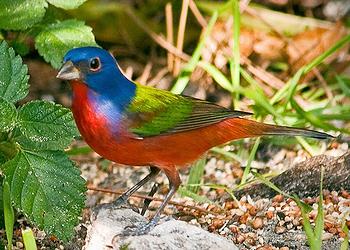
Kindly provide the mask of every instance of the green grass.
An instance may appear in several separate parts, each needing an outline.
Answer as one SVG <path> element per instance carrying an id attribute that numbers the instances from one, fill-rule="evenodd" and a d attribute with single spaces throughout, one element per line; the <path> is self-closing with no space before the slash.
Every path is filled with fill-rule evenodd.
<path id="1" fill-rule="evenodd" d="M 27 229 L 22 230 L 22 234 L 24 245 L 26 250 L 37 250 L 37 248 L 35 238 L 33 233 L 31 229 L 29 228 L 25 228 Z"/>
<path id="2" fill-rule="evenodd" d="M 4 180 L 2 196 L 3 194 L 3 204 L 5 224 L 5 228 L 7 241 L 7 249 L 9 250 L 13 249 L 12 248 L 13 231 L 15 219 L 14 214 L 14 210 L 12 206 L 11 198 L 10 193 L 10 189 L 9 184 L 5 181 Z"/>
<path id="3" fill-rule="evenodd" d="M 233 0 L 232 3 L 232 12 L 234 20 L 233 29 L 233 58 L 229 61 L 230 63 L 230 67 L 231 77 L 233 89 L 233 103 L 235 108 L 238 108 L 239 102 L 239 92 L 234 90 L 240 89 L 239 88 L 240 84 L 240 38 L 239 40 L 240 32 L 240 16 L 239 1 L 237 0 Z"/>
<path id="4" fill-rule="evenodd" d="M 206 41 L 211 32 L 218 17 L 218 13 L 214 12 L 202 37 L 198 43 L 196 48 L 191 58 L 187 64 L 183 67 L 176 82 L 171 90 L 174 93 L 178 94 L 182 93 L 185 88 L 190 80 L 190 76 L 196 67 L 200 59 L 202 50 L 204 47 Z"/>

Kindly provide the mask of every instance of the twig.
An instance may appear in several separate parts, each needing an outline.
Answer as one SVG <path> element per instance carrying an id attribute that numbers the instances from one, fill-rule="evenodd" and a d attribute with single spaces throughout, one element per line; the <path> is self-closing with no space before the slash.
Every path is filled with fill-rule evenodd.
<path id="1" fill-rule="evenodd" d="M 205 28 L 207 26 L 207 22 L 206 20 L 200 12 L 198 8 L 197 7 L 197 6 L 193 0 L 190 0 L 189 3 L 189 5 L 190 9 L 198 22 L 202 27 L 203 28 Z"/>
<path id="2" fill-rule="evenodd" d="M 158 72 L 154 78 L 149 81 L 147 85 L 150 86 L 154 86 L 159 83 L 159 81 L 170 71 L 165 67 L 159 71 Z"/>
<path id="3" fill-rule="evenodd" d="M 179 25 L 177 37 L 177 42 L 176 46 L 179 51 L 182 51 L 183 49 L 184 40 L 184 36 L 187 18 L 188 8 L 189 4 L 189 0 L 183 0 L 181 12 L 180 16 L 180 20 Z M 177 57 L 176 56 L 174 63 L 174 75 L 178 75 L 180 71 L 181 62 L 181 58 Z"/>
<path id="4" fill-rule="evenodd" d="M 169 3 L 167 3 L 165 8 L 166 22 L 166 39 L 169 44 L 173 45 L 174 41 L 173 40 L 173 20 L 172 5 L 169 1 Z M 168 52 L 167 59 L 168 69 L 171 73 L 173 71 L 174 63 L 174 57 L 172 53 Z"/>
<path id="5" fill-rule="evenodd" d="M 141 75 L 136 81 L 142 84 L 145 84 L 147 81 L 150 75 L 152 67 L 152 63 L 150 62 L 148 62 L 145 67 L 142 74 Z"/>
<path id="6" fill-rule="evenodd" d="M 137 25 L 147 34 L 157 43 L 162 47 L 169 51 L 171 53 L 182 59 L 187 61 L 190 57 L 186 54 L 180 50 L 179 50 L 171 44 L 167 42 L 165 38 L 161 35 L 157 34 L 145 25 L 142 20 L 139 19 L 131 10 L 127 8 L 126 12 L 129 16 L 129 17 L 133 19 L 136 25 Z"/>
<path id="7" fill-rule="evenodd" d="M 171 204 L 177 206 L 185 207 L 190 209 L 194 209 L 200 211 L 204 213 L 209 214 L 219 215 L 219 213 L 213 211 L 209 211 L 207 210 L 196 206 L 188 205 L 182 203 L 171 201 L 170 200 L 168 204 Z M 92 191 L 102 192 L 104 193 L 119 194 L 119 195 L 124 193 L 126 191 L 116 190 L 112 190 L 101 188 L 90 186 L 87 187 L 87 188 Z M 158 201 L 160 202 L 164 201 L 164 199 L 143 195 L 137 193 L 130 196 L 143 199 L 149 199 L 154 201 Z"/>

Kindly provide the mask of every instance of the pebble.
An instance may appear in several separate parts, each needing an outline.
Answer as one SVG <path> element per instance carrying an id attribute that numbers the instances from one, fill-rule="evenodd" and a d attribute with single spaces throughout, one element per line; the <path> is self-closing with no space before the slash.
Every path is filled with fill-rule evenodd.
<path id="1" fill-rule="evenodd" d="M 18 241 L 17 243 L 16 241 L 16 247 L 21 249 L 25 248 L 24 247 L 23 243 Z"/>
<path id="2" fill-rule="evenodd" d="M 280 226 L 276 226 L 275 229 L 275 233 L 277 234 L 281 234 L 285 232 L 286 232 L 287 228 L 286 230 L 286 227 Z"/>
<path id="3" fill-rule="evenodd" d="M 280 194 L 276 195 L 272 200 L 274 202 L 280 203 L 284 200 L 284 196 Z"/>
<path id="4" fill-rule="evenodd" d="M 259 229 L 263 227 L 264 223 L 263 224 L 263 219 L 260 217 L 256 217 L 252 222 L 252 227 L 255 229 Z"/>

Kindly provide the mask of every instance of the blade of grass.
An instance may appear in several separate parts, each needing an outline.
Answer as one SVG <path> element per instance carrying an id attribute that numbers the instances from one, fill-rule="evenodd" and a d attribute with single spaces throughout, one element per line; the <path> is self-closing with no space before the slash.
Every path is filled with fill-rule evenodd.
<path id="1" fill-rule="evenodd" d="M 246 181 L 251 168 L 251 164 L 254 159 L 258 148 L 260 144 L 260 138 L 261 137 L 257 138 L 252 149 L 248 159 L 247 165 L 244 170 L 243 177 L 242 175 L 241 183 L 239 184 L 243 185 Z"/>
<path id="2" fill-rule="evenodd" d="M 178 79 L 174 85 L 171 90 L 174 93 L 179 94 L 183 92 L 189 81 L 190 77 L 190 75 L 193 71 L 197 65 L 201 56 L 201 53 L 206 41 L 212 30 L 216 21 L 218 16 L 218 12 L 214 12 L 205 30 L 203 35 L 198 44 L 190 60 L 189 61 L 181 71 Z"/>
<path id="3" fill-rule="evenodd" d="M 32 230 L 29 228 L 24 229 L 26 230 L 22 230 L 22 235 L 24 243 L 25 249 L 28 250 L 37 250 L 37 246 L 36 243 Z"/>
<path id="4" fill-rule="evenodd" d="M 336 127 L 328 123 L 321 119 L 317 116 L 310 112 L 305 112 L 296 102 L 293 98 L 290 101 L 290 102 L 292 106 L 301 116 L 307 120 L 312 124 L 317 127 L 321 128 L 325 130 L 329 130 L 340 131 L 346 133 L 350 133 L 347 129 L 339 128 Z"/>
<path id="5" fill-rule="evenodd" d="M 289 87 L 287 91 L 287 95 L 286 102 L 284 108 L 285 111 L 287 109 L 287 105 L 291 102 L 290 101 L 294 95 L 299 81 L 304 72 L 304 67 L 302 67 L 296 72 L 290 81 L 290 83 Z"/>
<path id="6" fill-rule="evenodd" d="M 234 19 L 233 30 L 233 60 L 230 60 L 230 67 L 231 77 L 233 89 L 235 90 L 239 88 L 240 84 L 240 42 L 239 38 L 240 34 L 240 13 L 239 4 L 238 0 L 233 0 L 232 3 L 233 7 L 232 10 Z M 236 108 L 238 107 L 239 97 L 239 93 L 238 91 L 234 91 L 233 94 L 233 99 L 234 107 Z"/>
<path id="7" fill-rule="evenodd" d="M 282 117 L 274 108 L 270 103 L 259 85 L 251 75 L 243 69 L 241 68 L 240 70 L 243 78 L 251 85 L 251 88 L 239 88 L 238 91 L 239 91 L 245 96 L 255 101 L 255 104 L 261 107 L 271 114 L 278 118 L 282 119 Z M 255 114 L 258 115 L 260 114 Z"/>
<path id="8" fill-rule="evenodd" d="M 343 243 L 341 245 L 340 250 L 348 250 L 349 248 L 349 230 L 347 226 L 346 221 L 344 221 L 343 224 L 342 229 L 345 234 L 345 237 Z"/>
<path id="9" fill-rule="evenodd" d="M 7 249 L 10 250 L 12 249 L 13 229 L 14 229 L 14 211 L 12 206 L 10 190 L 9 184 L 5 181 L 3 183 L 3 205 L 4 211 L 5 227 L 7 242 Z"/>
<path id="10" fill-rule="evenodd" d="M 319 155 L 318 150 L 314 150 L 314 148 L 303 138 L 299 136 L 296 137 L 296 138 L 300 145 L 312 156 Z"/>
<path id="11" fill-rule="evenodd" d="M 294 199 L 301 211 L 302 216 L 303 220 L 303 228 L 308 240 L 310 247 L 311 250 L 318 250 L 322 248 L 315 248 L 316 246 L 313 240 L 315 237 L 310 221 L 308 215 L 309 212 L 305 209 L 304 205 L 302 204 L 300 199 L 296 196 L 294 196 Z"/>
<path id="12" fill-rule="evenodd" d="M 204 170 L 206 163 L 206 158 L 204 157 L 203 157 L 195 162 L 190 170 L 189 178 L 188 179 L 186 188 L 190 191 L 194 193 L 198 193 L 200 187 L 201 186 L 197 185 L 201 183 L 204 172 Z"/>
<path id="13" fill-rule="evenodd" d="M 301 77 L 309 72 L 315 67 L 321 63 L 329 56 L 339 49 L 343 46 L 350 41 L 350 35 L 348 35 L 341 39 L 336 43 L 329 49 L 313 60 L 308 64 L 303 67 L 302 67 L 296 72 L 292 78 L 289 86 L 288 89 L 287 101 L 285 105 L 286 110 L 287 106 L 294 95 L 296 88 L 297 85 Z"/>
<path id="14" fill-rule="evenodd" d="M 223 88 L 227 90 L 232 93 L 234 90 L 231 83 L 221 71 L 216 68 L 216 67 L 209 63 L 204 61 L 199 61 L 198 64 L 198 66 L 205 70 L 210 76 L 212 76 L 215 81 Z"/>
<path id="15" fill-rule="evenodd" d="M 345 95 L 350 97 L 350 86 L 346 86 L 348 85 L 346 84 L 344 78 L 340 77 L 339 75 L 335 75 L 335 77 L 337 81 L 338 84 L 344 93 Z"/>
<path id="16" fill-rule="evenodd" d="M 320 185 L 320 189 L 318 207 L 318 211 L 315 222 L 314 235 L 315 233 L 315 239 L 314 239 L 317 249 L 321 249 L 322 245 L 322 238 L 324 226 L 324 221 L 323 202 L 323 181 L 324 171 L 324 167 L 322 164 L 321 170 Z"/>
<path id="17" fill-rule="evenodd" d="M 188 187 L 184 187 L 182 186 L 178 189 L 178 193 L 182 196 L 185 196 L 191 198 L 197 202 L 202 203 L 206 203 L 213 204 L 213 202 L 206 197 L 204 196 L 202 196 L 188 190 Z"/>
<path id="18" fill-rule="evenodd" d="M 255 177 L 265 185 L 269 187 L 278 193 L 283 195 L 284 196 L 289 198 L 294 199 L 294 197 L 290 195 L 283 191 L 270 181 L 263 176 L 261 174 L 252 172 L 252 173 L 254 176 Z"/>
<path id="19" fill-rule="evenodd" d="M 241 159 L 238 155 L 231 152 L 229 152 L 223 149 L 218 147 L 215 147 L 210 150 L 210 151 L 215 153 L 220 154 L 226 157 L 234 160 L 240 163 L 242 163 L 243 162 L 242 157 Z"/>
<path id="20" fill-rule="evenodd" d="M 347 35 L 334 44 L 334 45 L 319 56 L 312 61 L 312 62 L 305 66 L 304 71 L 303 73 L 305 74 L 309 72 L 315 67 L 322 63 L 327 57 L 331 55 L 336 51 L 345 45 L 350 42 L 350 35 Z"/>
<path id="21" fill-rule="evenodd" d="M 82 155 L 88 154 L 94 151 L 88 146 L 84 146 L 82 147 L 72 148 L 65 151 L 68 155 L 72 156 L 77 155 L 79 155 L 84 154 Z"/>

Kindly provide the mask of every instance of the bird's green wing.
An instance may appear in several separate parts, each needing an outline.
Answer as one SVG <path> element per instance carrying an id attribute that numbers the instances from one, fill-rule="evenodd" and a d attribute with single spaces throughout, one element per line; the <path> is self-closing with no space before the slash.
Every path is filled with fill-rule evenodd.
<path id="1" fill-rule="evenodd" d="M 137 84 L 136 94 L 133 100 L 127 109 L 126 118 L 127 126 L 130 132 L 140 137 L 146 137 L 181 132 L 203 127 L 216 123 L 228 118 L 234 117 L 238 117 L 250 114 L 251 113 L 230 110 L 212 103 L 186 96 L 176 95 L 168 91 L 152 88 Z"/>

